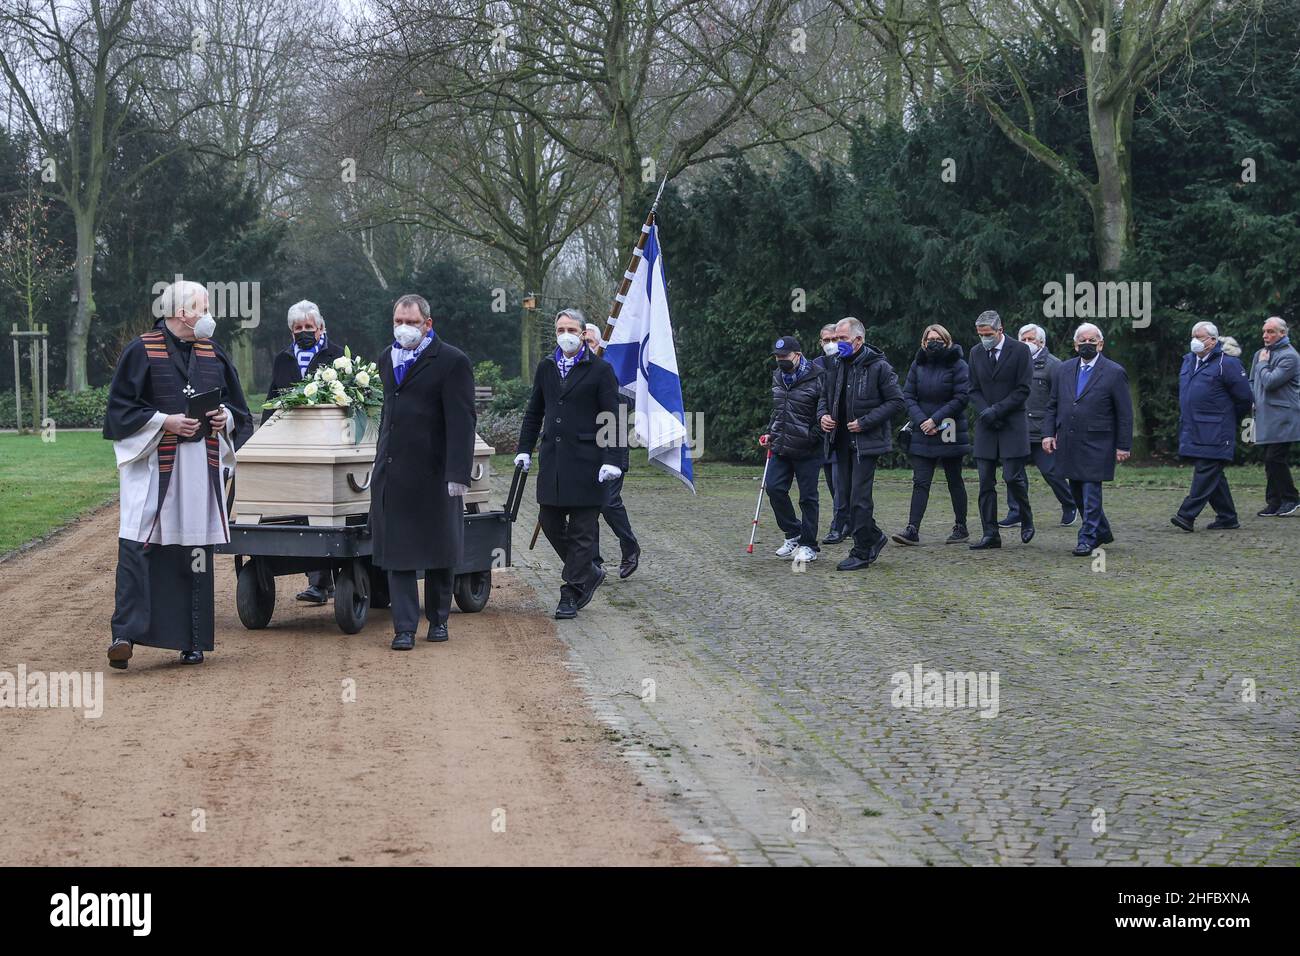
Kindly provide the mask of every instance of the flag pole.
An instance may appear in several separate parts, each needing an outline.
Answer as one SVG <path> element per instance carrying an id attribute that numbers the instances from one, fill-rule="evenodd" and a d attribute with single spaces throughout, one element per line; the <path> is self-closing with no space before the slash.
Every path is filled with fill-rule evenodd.
<path id="1" fill-rule="evenodd" d="M 667 175 L 660 184 L 622 278 L 610 309 L 597 353 L 603 352 L 621 313 L 622 307 L 635 276 L 638 260 L 644 253 L 644 248 L 655 219 L 657 208 L 667 182 Z"/>

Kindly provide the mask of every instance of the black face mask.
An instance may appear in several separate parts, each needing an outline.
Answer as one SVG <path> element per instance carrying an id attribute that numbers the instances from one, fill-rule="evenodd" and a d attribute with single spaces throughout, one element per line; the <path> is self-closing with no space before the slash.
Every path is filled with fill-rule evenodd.
<path id="1" fill-rule="evenodd" d="M 783 359 L 777 360 L 777 365 L 783 373 L 788 373 L 792 372 L 795 366 L 793 360 Z"/>
<path id="2" fill-rule="evenodd" d="M 937 353 L 945 348 L 944 343 L 940 341 L 930 341 L 925 344 L 925 350 L 931 353 Z"/>
<path id="3" fill-rule="evenodd" d="M 305 350 L 314 347 L 316 343 L 316 333 L 309 331 L 303 331 L 294 334 L 294 343 L 301 349 Z"/>
<path id="4" fill-rule="evenodd" d="M 1082 343 L 1077 346 L 1077 351 L 1080 357 L 1086 361 L 1090 361 L 1096 357 L 1098 353 L 1098 346 L 1092 343 Z"/>

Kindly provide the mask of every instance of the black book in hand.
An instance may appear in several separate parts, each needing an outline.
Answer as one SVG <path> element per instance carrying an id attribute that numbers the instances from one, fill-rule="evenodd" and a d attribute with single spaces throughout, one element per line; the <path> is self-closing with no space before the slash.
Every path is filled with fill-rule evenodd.
<path id="1" fill-rule="evenodd" d="M 212 434 L 211 421 L 207 416 L 208 412 L 218 409 L 221 403 L 222 389 L 218 387 L 208 391 L 188 396 L 186 410 L 186 417 L 199 420 L 200 425 L 194 437 L 188 440 L 193 441 L 205 438 Z"/>

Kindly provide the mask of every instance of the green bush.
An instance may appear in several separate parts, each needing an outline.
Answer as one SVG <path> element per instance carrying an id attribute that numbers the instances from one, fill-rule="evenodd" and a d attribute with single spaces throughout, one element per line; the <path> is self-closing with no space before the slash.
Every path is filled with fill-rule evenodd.
<path id="1" fill-rule="evenodd" d="M 98 388 L 91 388 L 75 394 L 60 390 L 51 392 L 48 398 L 48 415 L 58 428 L 102 428 L 107 405 L 109 386 L 105 385 Z M 14 393 L 10 390 L 0 394 L 0 427 L 11 429 L 16 427 Z M 26 392 L 23 396 L 23 414 L 24 422 L 29 428 L 32 423 L 30 395 Z"/>

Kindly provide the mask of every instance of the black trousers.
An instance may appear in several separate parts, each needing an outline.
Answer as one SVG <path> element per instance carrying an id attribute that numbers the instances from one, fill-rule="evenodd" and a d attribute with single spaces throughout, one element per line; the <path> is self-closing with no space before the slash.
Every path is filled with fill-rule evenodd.
<path id="1" fill-rule="evenodd" d="M 1075 510 L 1076 506 L 1071 490 L 1070 484 L 1055 473 L 1056 456 L 1048 453 L 1042 448 L 1041 441 L 1031 441 L 1031 459 L 1034 464 L 1064 510 Z M 1007 500 L 1008 509 L 1007 517 L 1012 520 L 1019 518 L 1018 507 L 1008 487 Z"/>
<path id="2" fill-rule="evenodd" d="M 420 616 L 418 576 L 421 571 L 387 571 L 391 611 L 395 633 L 414 632 L 418 628 Z M 430 623 L 446 624 L 449 618 L 454 580 L 453 568 L 424 570 L 425 614 Z"/>
<path id="3" fill-rule="evenodd" d="M 310 586 L 316 587 L 323 591 L 327 591 L 334 586 L 333 569 L 321 569 L 307 573 L 307 579 Z"/>
<path id="4" fill-rule="evenodd" d="M 841 511 L 839 497 L 836 492 L 836 483 L 835 479 L 836 471 L 835 461 L 833 459 L 825 464 L 824 468 L 832 509 L 831 530 L 839 530 L 847 534 L 849 522 L 846 496 L 845 510 Z"/>
<path id="5" fill-rule="evenodd" d="M 624 560 L 640 551 L 639 543 L 632 529 L 621 495 L 624 478 L 620 476 L 605 483 L 608 490 L 608 500 L 606 505 L 600 509 L 601 515 L 619 541 L 621 556 Z M 600 555 L 599 538 L 599 524 L 597 527 L 596 562 L 603 564 L 603 559 Z"/>
<path id="6" fill-rule="evenodd" d="M 997 459 L 976 458 L 979 480 L 978 503 L 983 536 L 999 536 L 1000 530 L 998 524 Z M 1033 527 L 1032 507 L 1029 502 L 1025 470 L 1026 458 L 1002 458 L 1003 476 L 1011 500 L 1017 509 L 1024 527 Z"/>
<path id="7" fill-rule="evenodd" d="M 1199 458 L 1192 460 L 1194 468 L 1191 489 L 1177 511 L 1179 515 L 1193 522 L 1208 502 L 1215 512 L 1217 517 L 1226 521 L 1233 522 L 1237 520 L 1237 514 L 1224 470 L 1228 460 Z"/>
<path id="8" fill-rule="evenodd" d="M 212 546 L 154 545 L 119 538 L 114 610 L 111 620 L 112 639 L 123 638 L 136 644 L 182 651 L 196 650 L 211 651 L 214 646 L 214 554 Z"/>
<path id="9" fill-rule="evenodd" d="M 767 490 L 776 521 L 786 538 L 797 538 L 799 543 L 818 550 L 818 527 L 819 513 L 818 480 L 822 465 L 820 457 L 796 459 L 774 454 L 768 467 Z M 800 516 L 796 516 L 789 492 L 794 481 L 798 484 Z"/>
<path id="10" fill-rule="evenodd" d="M 564 563 L 562 574 L 563 584 L 561 590 L 562 596 L 576 600 L 590 588 L 596 577 L 594 561 L 597 553 L 598 525 L 601 510 L 599 506 L 579 507 L 539 505 L 539 518 L 543 532 L 557 554 Z"/>
<path id="11" fill-rule="evenodd" d="M 841 511 L 841 505 L 848 516 L 848 529 L 854 541 L 850 554 L 859 558 L 868 558 L 870 549 L 884 536 L 874 519 L 874 481 L 877 459 L 874 455 L 858 458 L 846 440 L 836 446 L 836 489 L 837 493 L 836 510 Z"/>
<path id="12" fill-rule="evenodd" d="M 933 478 L 937 466 L 942 463 L 956 524 L 966 525 L 968 514 L 968 497 L 962 476 L 962 456 L 936 458 L 913 455 L 911 459 L 913 471 L 913 487 L 909 515 L 909 525 L 919 528 L 927 508 Z"/>
<path id="13" fill-rule="evenodd" d="M 1264 467 L 1266 474 L 1266 502 L 1268 506 L 1275 507 L 1283 503 L 1300 501 L 1300 497 L 1289 469 L 1288 461 L 1292 442 L 1281 442 L 1262 445 Z"/>

